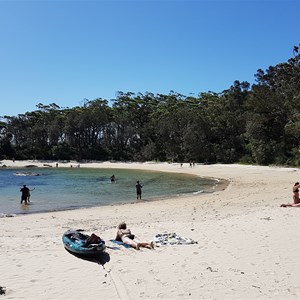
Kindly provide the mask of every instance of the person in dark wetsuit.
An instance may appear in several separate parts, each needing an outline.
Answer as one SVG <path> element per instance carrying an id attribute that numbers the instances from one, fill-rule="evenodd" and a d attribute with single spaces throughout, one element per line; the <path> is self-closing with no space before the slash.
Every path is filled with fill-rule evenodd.
<path id="1" fill-rule="evenodd" d="M 115 181 L 115 175 L 113 174 L 110 179 L 111 179 L 111 183 L 114 183 Z"/>
<path id="2" fill-rule="evenodd" d="M 139 183 L 141 182 L 137 181 L 136 186 L 137 200 L 140 199 L 141 201 L 142 189 L 143 185 Z"/>
<path id="3" fill-rule="evenodd" d="M 299 182 L 296 182 L 293 187 L 293 202 L 295 203 L 282 204 L 281 207 L 285 207 L 289 206 L 298 207 L 300 206 L 299 191 L 300 186 Z"/>
<path id="4" fill-rule="evenodd" d="M 28 200 L 30 199 L 28 199 L 30 196 L 30 192 L 29 188 L 25 185 L 22 186 L 24 187 L 20 189 L 21 194 L 22 192 L 21 197 L 21 201 L 20 203 L 22 204 L 24 200 L 25 204 L 28 204 Z"/>

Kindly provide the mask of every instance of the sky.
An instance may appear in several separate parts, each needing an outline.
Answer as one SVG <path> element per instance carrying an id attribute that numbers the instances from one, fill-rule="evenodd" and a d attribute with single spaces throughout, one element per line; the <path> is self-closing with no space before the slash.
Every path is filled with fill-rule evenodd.
<path id="1" fill-rule="evenodd" d="M 293 56 L 293 47 L 300 42 L 299 20 L 300 0 L 126 0 L 0 0 L 0 116 L 14 116 L 36 110 L 39 103 L 48 104 L 54 103 L 63 108 L 81 106 L 85 100 L 106 99 L 110 101 L 116 98 L 118 91 L 138 93 L 168 94 L 172 91 L 188 96 L 197 96 L 203 92 L 213 91 L 217 93 L 229 88 L 236 80 L 255 83 L 255 75 L 258 69 L 266 70 L 270 66 L 285 62 Z"/>

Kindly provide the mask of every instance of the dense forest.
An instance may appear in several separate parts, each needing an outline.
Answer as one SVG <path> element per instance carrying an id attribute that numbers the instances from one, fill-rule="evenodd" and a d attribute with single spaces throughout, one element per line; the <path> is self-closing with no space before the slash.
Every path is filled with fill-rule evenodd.
<path id="1" fill-rule="evenodd" d="M 0 124 L 0 159 L 79 160 L 92 160 L 171 161 L 184 162 L 192 160 L 199 163 L 231 163 L 236 162 L 266 165 L 273 164 L 300 166 L 300 54 L 296 54 L 286 62 L 271 66 L 266 71 L 259 69 L 255 76 L 255 84 L 251 85 L 246 82 L 235 81 L 232 86 L 220 93 L 211 92 L 201 93 L 197 97 L 185 96 L 172 91 L 167 95 L 162 94 L 144 93 L 118 92 L 116 99 L 110 101 L 100 98 L 93 100 L 84 100 L 82 105 L 72 108 L 62 108 L 54 103 L 48 105 L 38 104 L 36 110 L 15 116 L 2 116 Z"/>

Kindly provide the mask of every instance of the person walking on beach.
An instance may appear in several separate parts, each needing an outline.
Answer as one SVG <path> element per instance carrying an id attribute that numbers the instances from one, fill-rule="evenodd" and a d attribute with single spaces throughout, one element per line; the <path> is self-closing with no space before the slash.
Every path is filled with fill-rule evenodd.
<path id="1" fill-rule="evenodd" d="M 137 200 L 140 199 L 141 201 L 142 189 L 143 185 L 139 183 L 141 182 L 137 181 L 136 186 Z"/>
<path id="2" fill-rule="evenodd" d="M 29 199 L 27 198 L 30 198 L 30 191 L 28 187 L 24 184 L 22 188 L 20 190 L 21 194 L 22 192 L 21 197 L 21 201 L 20 203 L 22 204 L 24 200 L 25 204 L 28 204 Z"/>
<path id="3" fill-rule="evenodd" d="M 130 229 L 127 229 L 127 226 L 125 222 L 123 222 L 118 225 L 116 239 L 118 241 L 122 241 L 123 243 L 128 245 L 138 250 L 142 247 L 150 249 L 153 249 L 154 247 L 154 243 L 152 242 L 143 242 L 136 237 L 136 236 L 132 234 Z"/>

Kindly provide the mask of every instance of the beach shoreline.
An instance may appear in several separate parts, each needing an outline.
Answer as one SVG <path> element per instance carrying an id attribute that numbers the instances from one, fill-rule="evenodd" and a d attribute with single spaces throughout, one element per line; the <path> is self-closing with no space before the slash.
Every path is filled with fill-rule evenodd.
<path id="1" fill-rule="evenodd" d="M 280 204 L 292 201 L 291 188 L 294 182 L 299 180 L 300 173 L 298 168 L 288 168 L 235 165 L 197 165 L 191 168 L 186 164 L 150 163 L 89 162 L 80 163 L 80 167 L 121 168 L 183 173 L 225 180 L 229 185 L 210 194 L 195 195 L 191 197 L 181 196 L 163 200 L 54 212 L 21 215 L 11 218 L 0 218 L 2 233 L 0 240 L 0 262 L 2 270 L 0 286 L 6 287 L 6 296 L 10 299 L 143 299 L 295 299 L 300 298 L 300 267 L 295 254 L 300 250 L 299 240 L 300 235 L 296 229 L 300 225 L 299 210 L 295 208 L 279 208 Z M 88 233 L 96 233 L 106 241 L 109 260 L 103 266 L 74 257 L 64 249 L 61 238 L 65 230 L 83 228 Z M 144 249 L 139 251 L 117 246 L 109 241 L 114 238 L 117 224 L 125 220 L 132 231 L 143 239 L 152 239 L 157 233 L 172 232 L 199 242 L 192 245 L 180 245 L 157 247 L 153 250 Z M 45 162 L 29 161 L 2 161 L 2 166 L 21 168 L 33 164 L 41 167 Z M 46 162 L 55 165 L 57 162 Z M 63 167 L 71 167 L 65 163 Z"/>
<path id="2" fill-rule="evenodd" d="M 113 163 L 109 163 L 109 168 L 107 168 L 107 162 L 89 162 L 79 163 L 74 161 L 72 162 L 40 161 L 36 160 L 24 161 L 0 161 L 1 170 L 12 171 L 8 174 L 16 175 L 22 180 L 22 184 L 27 184 L 26 179 L 39 179 L 39 177 L 51 174 L 61 174 L 57 172 L 61 169 L 68 169 L 72 166 L 77 166 L 70 168 L 74 168 L 75 174 L 82 174 L 81 169 L 89 170 L 93 173 L 95 169 L 99 170 L 103 169 L 107 172 L 118 173 L 121 169 L 116 168 Z M 78 204 L 74 205 L 74 202 L 67 200 L 67 204 L 62 206 L 58 203 L 53 202 L 53 210 L 50 205 L 45 205 L 37 200 L 38 206 L 26 206 L 26 210 L 23 205 L 21 210 L 18 205 L 11 207 L 12 196 L 4 194 L 0 196 L 0 200 L 7 201 L 7 206 L 0 206 L 0 217 L 16 215 L 27 215 L 33 213 L 38 213 L 59 211 L 72 210 L 87 208 L 116 205 L 122 205 L 128 203 L 132 203 L 137 202 L 133 198 L 127 195 L 122 201 L 114 202 L 93 202 L 91 203 L 87 201 L 77 202 Z M 166 192 L 158 193 L 164 186 L 156 186 L 156 195 L 152 195 L 151 191 L 147 190 L 142 201 L 162 201 L 176 197 L 192 197 L 203 194 L 223 190 L 228 186 L 229 181 L 216 178 L 209 178 L 211 186 L 204 187 L 201 182 L 193 185 L 193 190 L 187 191 L 177 191 L 175 186 Z M 196 178 L 201 178 L 198 174 L 190 174 L 179 172 L 183 179 L 192 181 Z M 158 174 L 164 173 L 171 174 L 175 172 L 165 172 L 150 170 L 141 170 L 144 172 Z M 59 194 L 55 193 L 51 196 L 56 199 L 60 198 Z M 134 168 L 131 163 L 129 168 L 138 171 L 140 166 Z M 179 164 L 171 164 L 173 168 L 178 169 Z M 72 199 L 72 194 L 67 198 Z M 129 164 L 125 163 L 126 169 Z M 30 186 L 36 188 L 36 187 L 29 183 Z M 183 165 L 179 167 L 183 170 Z M 39 197 L 44 197 L 40 193 Z M 141 172 L 135 172 L 137 175 Z M 103 188 L 97 192 L 103 191 Z M 66 196 L 69 193 L 65 191 Z M 85 183 L 81 183 L 85 187 Z M 100 177 L 103 177 L 102 172 Z M 71 183 L 65 184 L 72 185 Z M 119 165 L 122 163 L 116 163 Z M 105 175 L 109 177 L 110 175 Z M 51 203 L 51 201 L 46 203 Z"/>

